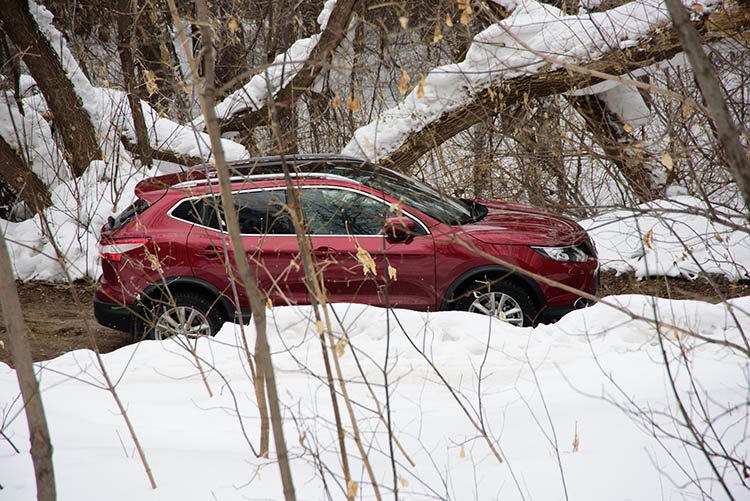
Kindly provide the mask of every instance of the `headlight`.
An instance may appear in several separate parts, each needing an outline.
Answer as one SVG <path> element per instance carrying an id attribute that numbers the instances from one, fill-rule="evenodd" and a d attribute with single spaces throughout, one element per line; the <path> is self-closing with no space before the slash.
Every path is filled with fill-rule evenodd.
<path id="1" fill-rule="evenodd" d="M 532 246 L 531 248 L 542 255 L 552 260 L 564 262 L 585 262 L 588 258 L 587 254 L 582 250 L 577 247 L 572 246 L 548 247 Z"/>

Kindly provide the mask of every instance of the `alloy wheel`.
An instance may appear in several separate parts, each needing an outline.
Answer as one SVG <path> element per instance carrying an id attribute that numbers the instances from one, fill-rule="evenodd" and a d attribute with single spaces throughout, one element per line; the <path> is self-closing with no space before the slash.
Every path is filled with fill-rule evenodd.
<path id="1" fill-rule="evenodd" d="M 522 327 L 524 324 L 524 313 L 519 303 L 510 295 L 500 292 L 489 292 L 483 294 L 477 295 L 469 307 L 467 311 L 481 313 L 498 318 L 515 326 Z"/>

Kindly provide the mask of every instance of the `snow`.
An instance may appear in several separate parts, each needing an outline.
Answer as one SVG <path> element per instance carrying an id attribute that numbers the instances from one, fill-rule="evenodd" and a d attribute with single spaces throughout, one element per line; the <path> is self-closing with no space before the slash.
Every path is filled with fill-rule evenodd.
<path id="1" fill-rule="evenodd" d="M 536 53 L 544 54 L 566 63 L 585 63 L 613 50 L 629 47 L 653 32 L 655 28 L 669 23 L 670 19 L 664 2 L 650 0 L 632 1 L 604 12 L 588 13 L 579 16 L 567 15 L 550 5 L 530 0 L 517 5 L 508 18 L 487 28 L 476 36 L 463 62 L 436 67 L 425 77 L 424 84 L 408 93 L 403 100 L 384 112 L 375 120 L 359 128 L 341 152 L 374 161 L 384 158 L 402 146 L 407 137 L 434 122 L 444 114 L 470 103 L 476 93 L 500 81 L 555 68 Z M 613 102 L 625 102 L 625 107 L 635 99 L 632 92 L 627 96 L 610 97 Z M 703 8 L 715 2 L 690 3 L 690 8 Z M 645 107 L 640 105 L 633 112 L 643 116 Z"/>
<path id="2" fill-rule="evenodd" d="M 392 497 L 394 468 L 401 499 L 640 499 L 727 498 L 705 457 L 690 445 L 695 440 L 683 425 L 677 395 L 699 431 L 707 430 L 706 415 L 712 416 L 712 430 L 703 438 L 714 452 L 721 446 L 745 464 L 750 453 L 747 435 L 750 359 L 745 352 L 750 321 L 750 296 L 714 304 L 631 295 L 606 298 L 595 306 L 569 314 L 556 324 L 519 329 L 494 319 L 463 312 L 424 313 L 347 304 L 332 305 L 339 359 L 359 428 L 383 496 Z M 280 499 L 282 492 L 273 449 L 270 459 L 257 458 L 259 417 L 239 327 L 228 323 L 215 338 L 198 340 L 194 355 L 185 348 L 187 340 L 143 341 L 102 356 L 135 428 L 159 487 L 152 491 L 113 398 L 106 392 L 92 351 L 82 349 L 36 365 L 52 436 L 58 496 L 63 500 L 111 500 Z M 17 279 L 65 280 L 54 250 L 59 246 L 73 279 L 100 275 L 95 241 L 105 220 L 130 204 L 138 180 L 177 169 L 163 162 L 148 171 L 119 146 L 121 134 L 135 140 L 128 102 L 122 92 L 93 86 L 78 68 L 45 8 L 31 4 L 37 21 L 60 55 L 98 133 L 105 160 L 93 162 L 79 179 L 73 179 L 43 117 L 47 106 L 29 77 L 23 77 L 24 116 L 12 106 L 0 106 L 0 134 L 13 146 L 27 150 L 34 170 L 50 187 L 55 207 L 44 212 L 55 244 L 50 242 L 39 217 L 17 223 L 0 221 Z M 602 268 L 636 274 L 694 277 L 698 272 L 719 273 L 733 280 L 750 279 L 750 239 L 745 215 L 710 206 L 686 193 L 672 191 L 668 199 L 605 213 L 581 222 L 597 245 Z M 269 310 L 269 334 L 298 499 L 345 498 L 343 477 L 320 343 L 309 307 L 279 307 Z M 494 25 L 477 36 L 463 63 L 439 67 L 426 77 L 422 98 L 414 91 L 374 123 L 359 130 L 345 152 L 379 159 L 400 145 L 406 135 L 469 100 L 472 93 L 498 80 L 537 71 L 546 64 Z M 572 17 L 541 3 L 502 1 L 515 11 L 504 23 L 533 48 L 569 62 L 594 57 L 613 46 L 627 46 L 667 18 L 661 3 L 631 2 L 608 12 Z M 14 370 L 0 364 L 0 451 L 2 499 L 33 499 L 35 488 L 27 428 Z M 152 147 L 211 160 L 208 136 L 164 118 L 142 104 Z M 611 83 L 585 91 L 597 93 L 633 127 L 649 119 L 636 90 Z M 275 90 L 293 76 L 317 40 L 313 37 L 299 42 L 268 69 Z M 351 424 L 339 394 L 349 461 L 361 500 L 375 498 L 353 440 Z M 220 114 L 250 108 L 265 99 L 265 75 L 257 75 L 242 92 L 219 105 Z M 712 458 L 736 500 L 750 498 L 744 473 L 716 455 Z M 415 465 L 394 444 L 392 456 L 386 428 L 376 411 L 388 404 L 395 436 Z M 225 154 L 229 160 L 245 158 L 244 147 L 225 139 Z M 480 422 L 503 461 L 498 461 L 471 421 Z M 319 19 L 322 30 L 335 3 L 328 1 Z M 254 326 L 243 327 L 249 345 L 254 346 Z M 206 375 L 211 397 L 196 366 L 196 359 Z"/>
<path id="3" fill-rule="evenodd" d="M 640 205 L 630 210 L 625 209 L 613 211 L 580 222 L 596 243 L 602 268 L 631 273 L 640 278 L 665 275 L 675 277 L 694 278 L 700 273 L 720 274 L 734 281 L 750 279 L 750 232 L 746 215 L 710 207 L 704 202 L 688 195 L 675 195 L 668 199 Z M 718 216 L 716 222 L 705 216 L 711 214 Z"/>
<path id="4" fill-rule="evenodd" d="M 134 144 L 135 134 L 130 107 L 125 93 L 120 90 L 93 86 L 85 76 L 68 49 L 64 39 L 52 23 L 52 13 L 31 1 L 30 9 L 40 28 L 60 57 L 63 66 L 92 121 L 105 160 L 92 162 L 80 178 L 73 179 L 63 154 L 56 145 L 49 126 L 41 116 L 49 110 L 41 94 L 33 92 L 33 79 L 25 75 L 22 81 L 26 96 L 23 100 L 24 116 L 18 111 L 9 93 L 2 93 L 0 111 L 0 135 L 14 148 L 27 152 L 33 170 L 50 188 L 53 207 L 45 212 L 55 243 L 50 241 L 40 217 L 17 222 L 0 220 L 0 226 L 9 248 L 15 278 L 22 280 L 66 281 L 66 277 L 57 260 L 55 244 L 62 252 L 73 280 L 85 277 L 95 279 L 100 273 L 97 252 L 98 234 L 108 216 L 117 214 L 132 202 L 135 183 L 147 177 L 175 171 L 177 166 L 158 162 L 153 170 L 144 169 L 121 146 L 120 135 L 126 135 Z M 211 160 L 210 142 L 207 134 L 160 116 L 147 103 L 141 102 L 150 143 L 153 148 L 201 158 L 207 162 Z M 242 145 L 223 138 L 222 143 L 226 159 L 230 161 L 248 158 L 248 153 Z"/>
<path id="5" fill-rule="evenodd" d="M 269 88 L 274 96 L 289 82 L 293 79 L 300 70 L 317 44 L 327 24 L 336 2 L 335 0 L 327 0 L 317 20 L 320 26 L 320 32 L 309 37 L 296 40 L 287 51 L 278 54 L 265 70 L 253 76 L 248 83 L 228 96 L 214 108 L 219 119 L 227 119 L 233 115 L 247 110 L 252 111 L 260 109 L 265 103 L 269 94 Z M 204 123 L 202 115 L 196 119 L 194 124 L 201 129 Z"/>
<path id="6" fill-rule="evenodd" d="M 638 315 L 662 320 L 663 355 L 654 325 L 602 304 L 569 314 L 556 324 L 522 329 L 483 316 L 460 312 L 423 313 L 346 304 L 332 306 L 344 327 L 333 327 L 337 339 L 346 331 L 351 341 L 339 359 L 362 437 L 383 496 L 390 497 L 393 476 L 387 435 L 361 373 L 368 379 L 381 407 L 385 407 L 383 369 L 387 369 L 393 433 L 416 466 L 412 466 L 395 444 L 393 460 L 402 499 L 683 499 L 701 495 L 718 499 L 726 498 L 704 457 L 669 434 L 691 441 L 688 431 L 678 425 L 681 421 L 665 367 L 664 358 L 675 376 L 678 393 L 698 427 L 704 429 L 699 404 L 714 418 L 715 431 L 736 458 L 745 459 L 750 451 L 746 437 L 749 358 L 735 350 L 679 333 L 666 323 L 717 340 L 743 344 L 739 328 L 750 328 L 750 296 L 716 305 L 694 301 L 673 301 L 640 296 L 618 296 L 605 299 Z M 256 458 L 250 447 L 259 448 L 259 417 L 237 327 L 228 323 L 214 339 L 199 339 L 196 351 L 214 396 L 209 395 L 184 340 L 142 341 L 102 357 L 133 423 L 158 486 L 152 491 L 130 437 L 89 351 L 79 350 L 36 365 L 54 447 L 54 461 L 59 500 L 120 499 L 281 499 L 282 493 L 275 459 Z M 308 306 L 269 309 L 269 334 L 284 419 L 284 428 L 298 500 L 326 498 L 318 461 L 325 465 L 325 483 L 335 499 L 344 499 L 335 428 L 318 339 Z M 4 419 L 3 431 L 22 453 L 15 454 L 7 441 L 0 441 L 0 482 L 8 499 L 33 499 L 35 488 L 27 431 L 14 371 L 0 363 L 0 406 Z M 339 394 L 352 476 L 359 485 L 359 499 L 375 499 L 351 435 L 352 428 Z M 438 370 L 476 422 L 482 422 L 504 462 L 498 462 L 440 379 Z M 731 467 L 724 476 L 736 499 L 746 498 L 748 490 Z M 251 347 L 254 342 L 253 326 L 244 328 Z M 717 447 L 715 440 L 707 435 L 709 447 Z M 715 457 L 722 472 L 727 464 Z"/>

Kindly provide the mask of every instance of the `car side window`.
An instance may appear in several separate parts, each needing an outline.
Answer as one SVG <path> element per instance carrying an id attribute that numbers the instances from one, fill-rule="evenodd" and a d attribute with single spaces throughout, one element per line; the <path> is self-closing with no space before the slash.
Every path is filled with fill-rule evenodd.
<path id="1" fill-rule="evenodd" d="M 186 200 L 177 206 L 172 212 L 172 216 L 188 222 L 216 229 L 219 229 L 217 213 L 217 206 L 219 202 L 218 198 L 214 199 L 210 197 L 199 198 Z"/>
<path id="2" fill-rule="evenodd" d="M 309 188 L 301 190 L 300 195 L 304 218 L 310 234 L 327 235 L 376 235 L 381 234 L 387 207 L 383 202 L 376 200 L 361 193 L 341 189 L 323 188 Z"/>
<path id="3" fill-rule="evenodd" d="M 238 213 L 241 234 L 294 234 L 294 228 L 285 210 L 286 198 L 283 190 L 270 190 L 264 191 L 243 192 L 235 194 L 235 203 Z"/>

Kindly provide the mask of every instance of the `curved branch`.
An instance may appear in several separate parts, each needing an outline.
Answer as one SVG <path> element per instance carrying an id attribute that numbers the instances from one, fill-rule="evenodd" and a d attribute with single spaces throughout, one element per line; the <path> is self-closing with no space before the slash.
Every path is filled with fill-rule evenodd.
<path id="1" fill-rule="evenodd" d="M 378 160 L 382 165 L 398 170 L 405 170 L 427 152 L 487 117 L 488 112 L 497 114 L 509 106 L 526 100 L 564 93 L 591 86 L 606 79 L 629 83 L 619 76 L 670 58 L 683 50 L 675 30 L 664 29 L 634 47 L 608 52 L 596 60 L 577 66 L 570 65 L 553 71 L 543 71 L 530 75 L 525 75 L 505 80 L 497 85 L 478 91 L 465 106 L 443 114 L 420 130 L 408 135 L 398 147 Z M 745 4 L 740 4 L 739 12 L 725 19 L 720 31 L 713 32 L 717 27 L 708 15 L 693 23 L 707 43 L 727 37 L 750 27 L 750 8 Z"/>
<path id="2" fill-rule="evenodd" d="M 310 90 L 315 80 L 323 68 L 328 66 L 334 51 L 340 44 L 346 33 L 350 22 L 360 0 L 337 0 L 326 26 L 317 44 L 313 49 L 302 67 L 296 74 L 276 95 L 274 99 L 275 103 L 286 103 L 291 104 Z M 221 132 L 246 130 L 250 130 L 260 125 L 269 123 L 270 110 L 268 104 L 264 103 L 262 107 L 255 110 L 245 110 L 220 121 Z"/>

